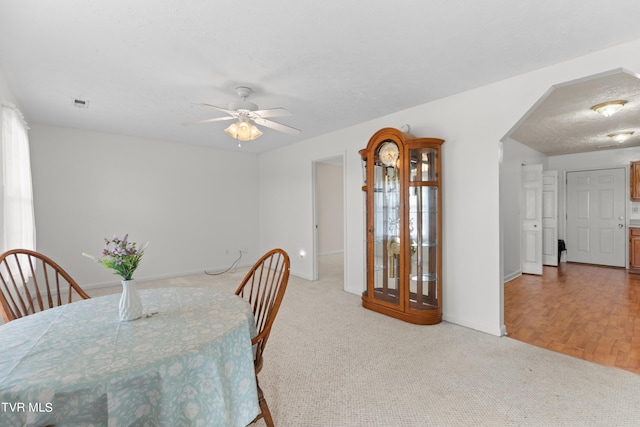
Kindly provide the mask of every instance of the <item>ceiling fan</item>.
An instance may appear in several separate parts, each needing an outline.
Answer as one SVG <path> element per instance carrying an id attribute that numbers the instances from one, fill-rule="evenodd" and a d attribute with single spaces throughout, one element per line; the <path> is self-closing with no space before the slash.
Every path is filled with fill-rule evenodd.
<path id="1" fill-rule="evenodd" d="M 283 108 L 261 109 L 254 103 L 247 101 L 248 96 L 252 93 L 251 88 L 244 86 L 236 87 L 236 93 L 241 97 L 241 101 L 236 101 L 229 104 L 228 108 L 224 108 L 206 103 L 197 104 L 210 107 L 228 114 L 228 116 L 212 118 L 208 119 L 185 123 L 184 125 L 193 125 L 221 121 L 238 120 L 224 131 L 234 138 L 243 141 L 257 139 L 263 133 L 252 123 L 263 126 L 291 135 L 299 135 L 301 130 L 266 119 L 268 117 L 275 117 L 292 115 L 287 110 Z"/>

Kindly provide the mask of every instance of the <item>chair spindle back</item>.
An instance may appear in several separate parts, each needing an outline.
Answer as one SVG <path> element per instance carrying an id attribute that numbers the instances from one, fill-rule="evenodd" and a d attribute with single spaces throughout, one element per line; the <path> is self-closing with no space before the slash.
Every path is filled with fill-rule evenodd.
<path id="1" fill-rule="evenodd" d="M 6 322 L 71 302 L 79 298 L 84 299 L 90 298 L 69 275 L 69 274 L 50 258 L 38 252 L 25 249 L 13 249 L 0 255 L 0 313 Z"/>
<path id="2" fill-rule="evenodd" d="M 290 266 L 289 255 L 283 249 L 273 249 L 261 257 L 248 272 L 237 289 L 236 294 L 247 300 L 251 304 L 256 324 L 257 334 L 251 343 L 256 346 L 256 355 L 255 359 L 256 371 L 258 372 L 262 365 L 262 354 L 271 330 L 272 325 L 280 306 L 288 282 Z"/>

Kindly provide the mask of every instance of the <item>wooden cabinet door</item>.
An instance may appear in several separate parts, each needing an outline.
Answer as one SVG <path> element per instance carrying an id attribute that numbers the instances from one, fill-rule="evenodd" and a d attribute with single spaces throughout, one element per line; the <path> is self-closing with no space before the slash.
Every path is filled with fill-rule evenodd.
<path id="1" fill-rule="evenodd" d="M 630 251 L 629 264 L 629 272 L 640 273 L 640 228 L 629 228 L 630 236 L 630 243 L 629 247 Z"/>
<path id="2" fill-rule="evenodd" d="M 634 201 L 640 201 L 640 161 L 631 162 L 630 171 L 630 199 Z"/>

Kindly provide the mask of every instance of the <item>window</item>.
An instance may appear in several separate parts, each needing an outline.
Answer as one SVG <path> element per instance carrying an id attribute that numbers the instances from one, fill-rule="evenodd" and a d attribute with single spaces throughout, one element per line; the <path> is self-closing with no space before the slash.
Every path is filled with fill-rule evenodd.
<path id="1" fill-rule="evenodd" d="M 0 217 L 2 221 L 2 238 L 0 252 L 15 248 L 35 249 L 35 226 L 29 144 L 27 132 L 27 126 L 22 115 L 18 109 L 11 105 L 3 104 L 0 120 L 0 134 L 2 146 L 2 154 L 1 161 L 3 189 L 2 196 L 2 212 Z"/>

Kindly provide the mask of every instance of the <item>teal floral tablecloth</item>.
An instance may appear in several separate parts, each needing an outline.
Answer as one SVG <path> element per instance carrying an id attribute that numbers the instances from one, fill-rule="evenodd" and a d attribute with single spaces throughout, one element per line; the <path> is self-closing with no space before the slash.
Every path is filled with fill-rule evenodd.
<path id="1" fill-rule="evenodd" d="M 140 291 L 145 313 L 158 313 L 132 322 L 119 322 L 118 317 L 119 295 L 110 295 L 77 302 L 12 321 L 0 327 L 0 426 L 108 426 L 112 427 L 129 426 L 247 426 L 259 412 L 251 344 L 255 329 L 251 307 L 240 297 L 214 289 L 196 288 L 170 288 Z"/>

